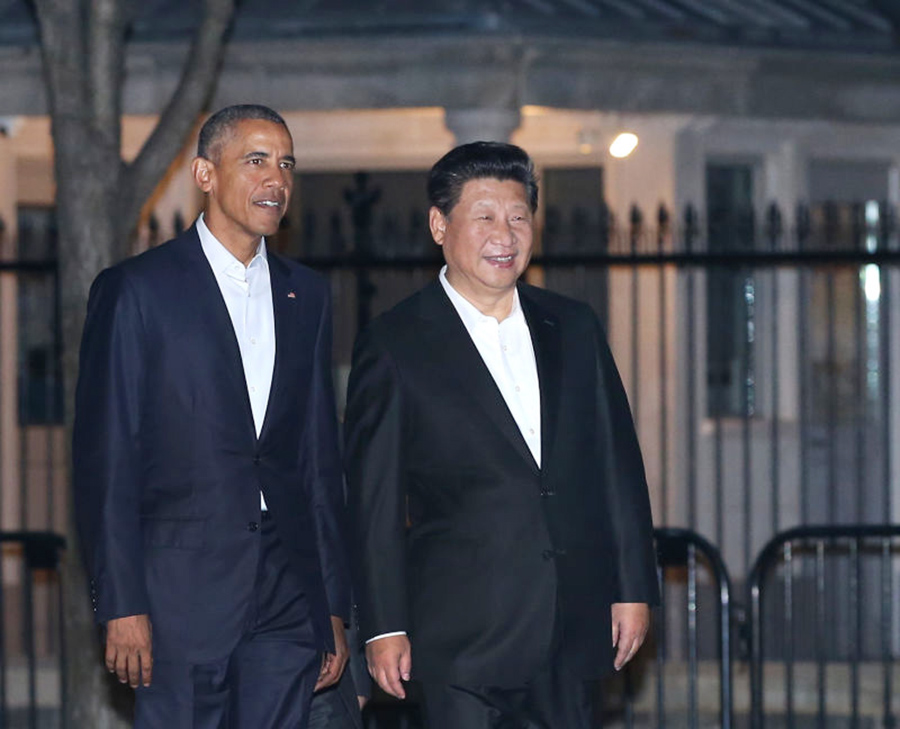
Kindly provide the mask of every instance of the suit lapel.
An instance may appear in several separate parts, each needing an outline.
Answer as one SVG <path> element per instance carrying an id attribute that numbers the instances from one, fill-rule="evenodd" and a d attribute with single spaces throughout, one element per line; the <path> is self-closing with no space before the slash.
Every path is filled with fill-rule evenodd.
<path id="1" fill-rule="evenodd" d="M 302 292 L 292 287 L 289 269 L 283 262 L 269 252 L 268 257 L 274 318 L 276 347 L 272 381 L 263 426 L 260 432 L 260 440 L 264 439 L 273 417 L 272 412 L 280 401 L 280 393 L 284 386 L 284 373 L 291 370 L 287 365 L 296 354 L 293 348 L 297 338 L 290 334 L 296 331 L 298 316 L 302 302 Z"/>
<path id="2" fill-rule="evenodd" d="M 435 281 L 423 290 L 421 314 L 427 323 L 424 329 L 429 344 L 423 349 L 432 358 L 435 365 L 445 370 L 447 376 L 456 380 L 460 391 L 471 398 L 510 442 L 521 457 L 528 461 L 535 471 L 538 467 L 499 389 L 455 309 L 443 290 L 439 282 Z"/>
<path id="3" fill-rule="evenodd" d="M 535 301 L 527 286 L 519 285 L 520 299 L 529 328 L 534 349 L 540 386 L 541 408 L 541 459 L 544 466 L 550 462 L 555 438 L 560 398 L 562 365 L 561 360 L 562 350 L 558 318 Z"/>
<path id="4" fill-rule="evenodd" d="M 200 244 L 196 230 L 193 226 L 180 239 L 184 265 L 182 269 L 186 276 L 185 291 L 192 292 L 196 299 L 195 310 L 200 320 L 201 341 L 212 341 L 214 351 L 210 354 L 221 363 L 221 367 L 239 402 L 248 430 L 255 437 L 252 412 L 238 343 L 226 304 L 214 274 Z"/>

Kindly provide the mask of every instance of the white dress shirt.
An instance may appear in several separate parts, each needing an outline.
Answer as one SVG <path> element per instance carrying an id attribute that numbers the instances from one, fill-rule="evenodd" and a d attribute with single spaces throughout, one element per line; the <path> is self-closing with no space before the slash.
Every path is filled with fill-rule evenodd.
<path id="1" fill-rule="evenodd" d="M 269 267 L 264 238 L 260 242 L 256 253 L 247 267 L 219 242 L 207 227 L 201 214 L 196 224 L 202 248 L 214 274 L 228 311 L 239 347 L 257 437 L 260 435 L 265 417 L 273 376 L 275 355 L 275 339 L 274 316 Z M 265 498 L 260 493 L 262 509 L 266 510 Z"/>
<path id="2" fill-rule="evenodd" d="M 541 464 L 540 409 L 540 390 L 535 356 L 529 329 L 520 304 L 518 291 L 514 289 L 514 298 L 511 313 L 502 322 L 493 317 L 482 314 L 477 308 L 454 289 L 447 279 L 445 265 L 440 271 L 439 280 L 495 382 L 538 466 Z M 367 640 L 367 644 L 382 638 L 406 634 L 405 630 L 381 634 Z"/>
<path id="3" fill-rule="evenodd" d="M 514 298 L 510 314 L 502 321 L 483 314 L 470 302 L 455 290 L 446 278 L 446 265 L 439 273 L 440 282 L 461 319 L 498 388 L 537 464 L 541 465 L 540 408 L 540 388 L 532 339 L 520 304 L 518 291 L 514 290 Z"/>

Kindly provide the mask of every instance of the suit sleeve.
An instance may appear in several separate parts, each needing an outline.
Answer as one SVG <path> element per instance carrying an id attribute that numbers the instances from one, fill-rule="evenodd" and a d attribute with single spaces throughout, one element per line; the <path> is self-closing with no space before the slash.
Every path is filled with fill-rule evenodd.
<path id="1" fill-rule="evenodd" d="M 605 336 L 599 323 L 595 317 L 597 372 L 597 407 L 601 436 L 604 441 L 601 445 L 606 469 L 605 479 L 606 497 L 617 555 L 617 595 L 614 602 L 640 602 L 654 605 L 660 603 L 650 502 L 643 462 L 627 397 Z"/>
<path id="2" fill-rule="evenodd" d="M 140 425 L 147 343 L 137 297 L 120 269 L 110 269 L 98 276 L 91 289 L 81 347 L 73 433 L 73 486 L 76 520 L 89 576 L 96 620 L 102 623 L 117 617 L 148 613 L 149 607 L 144 573 L 140 518 L 141 487 L 142 483 Z"/>
<path id="3" fill-rule="evenodd" d="M 346 469 L 351 520 L 354 536 L 355 562 L 359 570 L 357 583 L 361 639 L 366 640 L 382 634 L 409 630 L 406 569 L 406 488 L 403 458 L 404 420 L 400 374 L 392 358 L 370 329 L 359 336 L 355 346 L 349 383 L 345 423 L 346 445 Z"/>
<path id="4" fill-rule="evenodd" d="M 304 441 L 306 453 L 305 463 L 310 464 L 311 472 L 309 477 L 319 559 L 329 605 L 330 614 L 349 622 L 351 605 L 349 568 L 346 554 L 344 493 L 335 407 L 335 400 L 331 370 L 332 354 L 332 323 L 330 295 L 325 291 L 315 348 L 313 378 L 309 401 L 308 430 Z"/>

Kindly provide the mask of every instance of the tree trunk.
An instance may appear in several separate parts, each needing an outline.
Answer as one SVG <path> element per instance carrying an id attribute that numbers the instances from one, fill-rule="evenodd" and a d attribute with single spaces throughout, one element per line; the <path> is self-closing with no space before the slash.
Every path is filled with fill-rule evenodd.
<path id="1" fill-rule="evenodd" d="M 88 292 L 93 279 L 98 271 L 111 264 L 118 242 L 109 211 L 117 209 L 106 201 L 114 197 L 114 191 L 104 190 L 110 184 L 81 175 L 76 184 L 67 167 L 65 155 L 60 155 L 57 164 L 57 177 L 60 181 L 57 196 L 59 227 L 61 236 L 59 256 L 63 347 L 63 374 L 66 397 L 67 433 L 71 433 L 75 384 L 78 370 L 78 352 Z M 100 635 L 95 623 L 74 522 L 74 512 L 70 507 L 68 522 L 68 548 L 62 564 L 62 580 L 64 605 L 65 691 L 65 726 L 71 729 L 86 727 L 101 729 L 123 728 L 130 725 L 132 698 L 131 690 L 121 686 L 103 668 Z"/>

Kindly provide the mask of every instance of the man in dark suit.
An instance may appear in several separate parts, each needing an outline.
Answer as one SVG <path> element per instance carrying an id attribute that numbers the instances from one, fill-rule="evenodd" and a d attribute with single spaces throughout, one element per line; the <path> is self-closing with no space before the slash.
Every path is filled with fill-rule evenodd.
<path id="1" fill-rule="evenodd" d="M 293 142 L 283 118 L 266 107 L 247 105 L 219 110 L 202 128 L 192 171 L 196 183 L 206 196 L 205 210 L 194 226 L 176 239 L 100 273 L 92 288 L 82 343 L 73 448 L 76 512 L 97 620 L 106 627 L 106 667 L 137 689 L 135 726 L 171 729 L 232 727 L 242 729 L 305 727 L 312 690 L 336 682 L 348 655 L 343 626 L 349 611 L 349 580 L 341 526 L 343 494 L 331 373 L 331 319 L 328 284 L 309 270 L 267 251 L 265 237 L 275 233 L 288 205 L 293 182 Z"/>
<path id="2" fill-rule="evenodd" d="M 649 502 L 641 456 L 624 390 L 597 318 L 587 305 L 518 282 L 531 257 L 537 186 L 530 158 L 516 146 L 481 142 L 455 148 L 434 165 L 429 176 L 430 230 L 447 263 L 437 280 L 373 322 L 357 341 L 348 394 L 346 471 L 361 566 L 360 621 L 371 674 L 385 691 L 403 699 L 409 678 L 420 680 L 431 729 L 485 729 L 492 727 L 580 729 L 591 725 L 586 681 L 627 663 L 641 645 L 649 625 L 649 605 L 659 599 Z"/>

